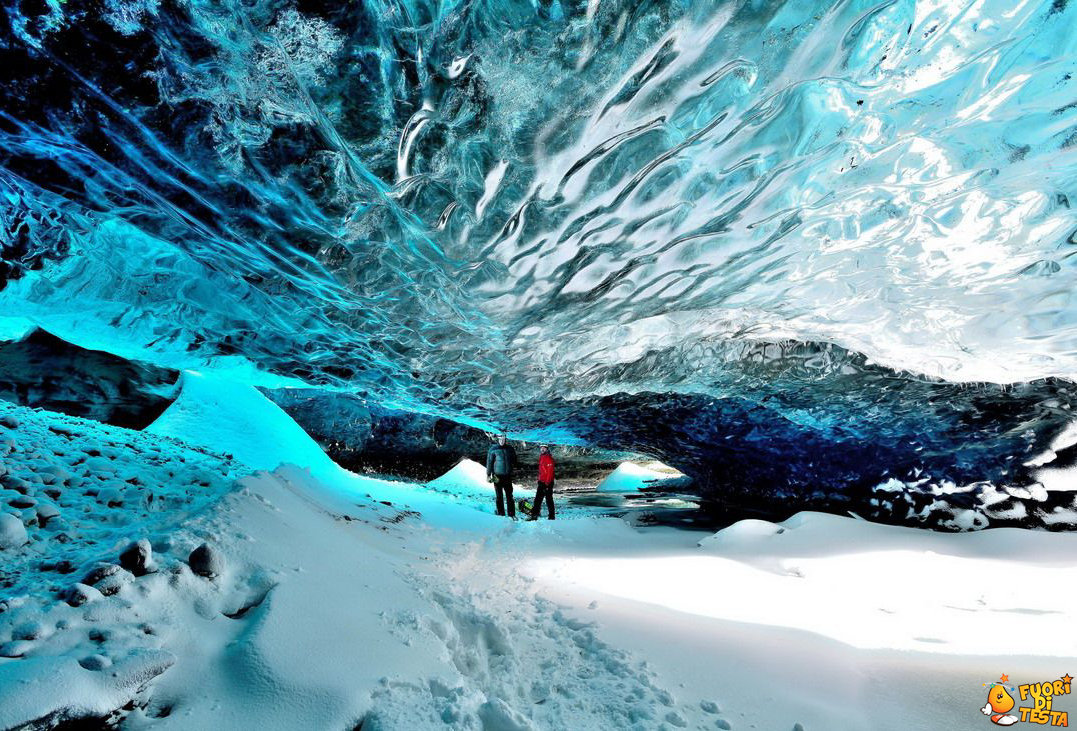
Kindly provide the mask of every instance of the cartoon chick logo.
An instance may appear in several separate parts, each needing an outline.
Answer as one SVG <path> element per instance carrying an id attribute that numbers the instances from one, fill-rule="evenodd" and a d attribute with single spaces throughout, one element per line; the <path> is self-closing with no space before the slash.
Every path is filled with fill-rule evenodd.
<path id="1" fill-rule="evenodd" d="M 1002 674 L 998 682 L 983 685 L 988 688 L 988 695 L 987 704 L 980 710 L 984 715 L 988 715 L 993 723 L 1002 726 L 1010 726 L 1018 722 L 1017 716 L 1008 715 L 1015 705 L 1015 700 L 1009 691 L 1017 692 L 1012 686 L 1008 689 L 1004 684 L 1010 680 L 1008 675 Z"/>
<path id="2" fill-rule="evenodd" d="M 1000 675 L 999 681 L 982 684 L 988 691 L 987 703 L 979 710 L 996 725 L 1011 726 L 1019 722 L 1025 722 L 1058 727 L 1068 727 L 1068 712 L 1055 709 L 1052 702 L 1060 696 L 1070 695 L 1072 678 L 1068 673 L 1057 680 L 1035 683 L 1023 684 L 1017 687 L 1009 686 L 1009 676 L 1005 674 Z M 1033 701 L 1033 707 L 1019 707 L 1020 718 L 1011 714 L 1016 704 L 1013 693 L 1018 693 L 1022 702 L 1029 700 Z"/>

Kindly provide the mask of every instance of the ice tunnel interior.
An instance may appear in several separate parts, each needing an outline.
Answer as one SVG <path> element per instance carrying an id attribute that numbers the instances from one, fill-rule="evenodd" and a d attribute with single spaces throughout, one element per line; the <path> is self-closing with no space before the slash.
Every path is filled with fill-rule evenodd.
<path id="1" fill-rule="evenodd" d="M 974 505 L 996 484 L 1032 485 L 1030 460 L 1048 450 L 1073 419 L 1077 340 L 1073 255 L 1077 250 L 1077 8 L 1064 0 L 683 3 L 673 0 L 302 1 L 7 0 L 0 38 L 0 354 L 0 396 L 137 426 L 170 398 L 180 369 L 216 372 L 266 389 L 309 430 L 381 455 L 408 451 L 412 435 L 444 431 L 436 447 L 470 444 L 482 430 L 506 429 L 519 438 L 654 456 L 690 475 L 709 501 L 849 509 L 902 520 L 945 483 Z M 396 420 L 395 443 L 371 438 L 373 421 Z"/>

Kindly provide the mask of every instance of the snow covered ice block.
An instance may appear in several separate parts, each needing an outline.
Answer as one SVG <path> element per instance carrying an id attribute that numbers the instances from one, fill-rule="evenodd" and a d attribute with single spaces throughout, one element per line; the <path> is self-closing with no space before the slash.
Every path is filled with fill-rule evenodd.
<path id="1" fill-rule="evenodd" d="M 21 518 L 6 512 L 0 514 L 0 549 L 7 550 L 17 549 L 28 542 L 28 537 L 26 529 Z"/>
<path id="2" fill-rule="evenodd" d="M 155 572 L 157 568 L 153 559 L 151 543 L 145 539 L 139 539 L 128 546 L 119 556 L 120 565 L 136 576 L 140 576 Z"/>
<path id="3" fill-rule="evenodd" d="M 194 573 L 207 578 L 215 578 L 224 573 L 226 565 L 225 560 L 220 550 L 207 543 L 203 543 L 192 551 L 188 559 L 188 564 Z"/>

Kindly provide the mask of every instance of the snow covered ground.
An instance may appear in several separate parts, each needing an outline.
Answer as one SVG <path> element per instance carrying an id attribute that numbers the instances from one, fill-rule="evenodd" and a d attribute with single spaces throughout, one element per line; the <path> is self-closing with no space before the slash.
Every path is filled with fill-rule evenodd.
<path id="1" fill-rule="evenodd" d="M 354 476 L 327 463 L 293 421 L 253 389 L 187 376 L 180 400 L 142 434 L 0 403 L 0 479 L 3 505 L 0 640 L 0 728 L 73 717 L 110 718 L 128 728 L 225 729 L 741 729 L 816 730 L 986 727 L 983 685 L 1005 672 L 1020 682 L 1054 679 L 1075 667 L 1077 535 L 1005 529 L 945 535 L 817 514 L 801 514 L 780 525 L 745 520 L 712 536 L 670 528 L 636 528 L 620 520 L 576 511 L 556 521 L 511 522 L 495 516 L 481 465 L 465 462 L 429 487 Z"/>
<path id="2" fill-rule="evenodd" d="M 648 487 L 657 487 L 683 480 L 684 475 L 668 466 L 655 462 L 640 465 L 632 462 L 623 462 L 611 473 L 599 483 L 595 489 L 600 492 L 623 492 L 636 491 Z"/>

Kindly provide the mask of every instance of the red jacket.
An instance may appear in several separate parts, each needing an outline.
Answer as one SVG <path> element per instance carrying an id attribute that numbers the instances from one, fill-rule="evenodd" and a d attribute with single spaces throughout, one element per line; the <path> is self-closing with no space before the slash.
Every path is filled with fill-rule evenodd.
<path id="1" fill-rule="evenodd" d="M 544 483 L 553 483 L 554 479 L 554 472 L 555 464 L 551 455 L 547 453 L 540 456 L 538 466 L 538 481 Z"/>

